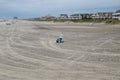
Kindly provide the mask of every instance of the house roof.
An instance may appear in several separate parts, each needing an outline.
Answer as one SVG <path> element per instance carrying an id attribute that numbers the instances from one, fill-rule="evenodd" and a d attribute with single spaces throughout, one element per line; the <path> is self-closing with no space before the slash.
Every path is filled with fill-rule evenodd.
<path id="1" fill-rule="evenodd" d="M 69 15 L 72 16 L 80 16 L 82 14 L 71 14 L 73 15 Z"/>
<path id="2" fill-rule="evenodd" d="M 117 10 L 116 13 L 120 13 L 120 10 Z"/>

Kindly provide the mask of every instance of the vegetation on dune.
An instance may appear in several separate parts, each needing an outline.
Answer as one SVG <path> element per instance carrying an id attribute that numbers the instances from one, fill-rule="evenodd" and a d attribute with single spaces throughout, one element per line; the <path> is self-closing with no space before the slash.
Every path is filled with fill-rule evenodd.
<path id="1" fill-rule="evenodd" d="M 95 23 L 99 23 L 103 22 L 107 24 L 120 24 L 120 20 L 112 19 L 94 19 L 90 18 L 84 19 L 63 19 L 59 20 L 61 19 L 49 20 L 42 20 L 39 18 L 32 18 L 34 19 L 30 19 L 28 20 L 35 21 L 48 21 L 61 22 L 72 22 L 77 23 L 88 22 Z"/>
<path id="2" fill-rule="evenodd" d="M 94 19 L 88 18 L 90 19 L 79 19 L 67 20 L 54 20 L 54 22 L 67 22 L 68 21 L 77 23 L 86 22 L 98 23 L 105 22 L 107 24 L 120 24 L 120 20 L 110 19 Z"/>
<path id="3" fill-rule="evenodd" d="M 108 24 L 120 24 L 120 20 L 116 20 L 110 19 L 105 21 L 107 25 Z"/>
<path id="4" fill-rule="evenodd" d="M 92 22 L 97 23 L 98 22 L 102 22 L 102 20 L 94 19 L 88 18 L 90 19 L 86 19 L 74 20 L 70 20 L 73 22 Z"/>

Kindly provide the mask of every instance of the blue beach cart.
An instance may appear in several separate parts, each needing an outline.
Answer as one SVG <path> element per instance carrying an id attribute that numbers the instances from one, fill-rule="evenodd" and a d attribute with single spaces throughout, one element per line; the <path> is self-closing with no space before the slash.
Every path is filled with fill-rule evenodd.
<path id="1" fill-rule="evenodd" d="M 63 40 L 62 34 L 56 39 L 56 43 L 64 43 L 64 38 Z"/>

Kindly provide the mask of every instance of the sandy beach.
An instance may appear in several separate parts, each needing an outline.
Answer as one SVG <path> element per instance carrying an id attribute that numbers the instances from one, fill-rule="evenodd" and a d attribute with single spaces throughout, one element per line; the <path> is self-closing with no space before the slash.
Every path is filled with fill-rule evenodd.
<path id="1" fill-rule="evenodd" d="M 56 22 L 39 22 L 35 21 L 15 20 L 9 20 L 5 22 L 0 22 L 0 80 L 120 80 L 120 25 L 107 25 L 103 23 L 74 23 L 68 22 L 62 23 Z M 65 43 L 58 44 L 55 42 L 57 37 L 61 34 L 63 34 L 64 39 Z M 9 24 L 5 25 L 7 24 L 5 23 L 11 23 Z"/>

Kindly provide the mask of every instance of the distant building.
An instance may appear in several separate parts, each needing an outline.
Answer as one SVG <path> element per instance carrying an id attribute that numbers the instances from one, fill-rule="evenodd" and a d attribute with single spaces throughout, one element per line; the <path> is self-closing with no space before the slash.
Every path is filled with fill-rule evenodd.
<path id="1" fill-rule="evenodd" d="M 18 19 L 18 17 L 13 17 L 13 19 Z"/>
<path id="2" fill-rule="evenodd" d="M 112 14 L 112 18 L 115 19 L 120 20 L 120 10 L 117 10 L 116 12 Z"/>
<path id="3" fill-rule="evenodd" d="M 68 15 L 66 14 L 60 14 L 60 17 L 59 18 L 63 20 L 68 19 Z"/>
<path id="4" fill-rule="evenodd" d="M 99 12 L 97 13 L 92 15 L 92 18 L 95 19 L 112 19 L 112 16 L 113 12 Z"/>
<path id="5" fill-rule="evenodd" d="M 92 15 L 94 14 L 81 14 L 83 20 L 84 19 L 92 18 Z"/>
<path id="6" fill-rule="evenodd" d="M 56 18 L 57 17 L 52 16 L 49 14 L 41 18 L 41 20 L 55 20 Z"/>
<path id="7" fill-rule="evenodd" d="M 75 20 L 79 19 L 82 19 L 82 15 L 80 14 L 72 14 L 71 16 L 70 14 L 70 19 L 77 19 Z"/>

